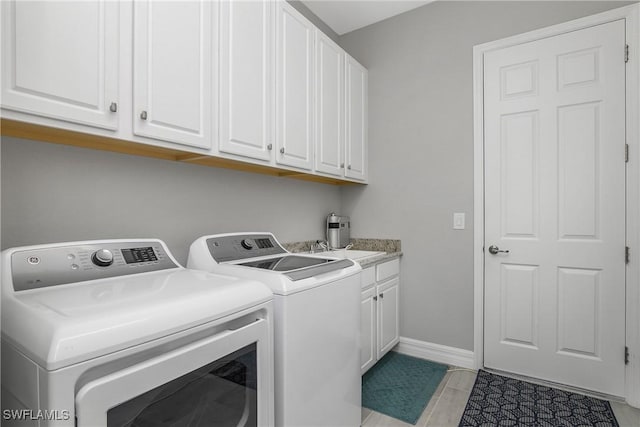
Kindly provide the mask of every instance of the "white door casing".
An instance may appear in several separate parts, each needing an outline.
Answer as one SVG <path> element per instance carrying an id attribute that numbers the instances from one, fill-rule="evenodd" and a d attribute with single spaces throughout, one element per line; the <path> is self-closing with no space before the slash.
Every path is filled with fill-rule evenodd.
<path id="1" fill-rule="evenodd" d="M 620 20 L 489 52 L 484 54 L 484 187 L 485 217 L 484 364 L 488 367 L 619 396 L 625 395 L 624 346 L 625 342 L 625 21 Z M 510 252 L 493 255 L 487 250 L 492 244 Z"/>
<path id="2" fill-rule="evenodd" d="M 134 134 L 203 148 L 212 147 L 212 122 L 215 118 L 212 109 L 212 83 L 215 79 L 212 61 L 217 55 L 215 33 L 212 28 L 218 21 L 212 11 L 217 11 L 218 4 L 204 0 L 174 2 L 134 1 L 134 89 L 133 128 Z"/>
<path id="3" fill-rule="evenodd" d="M 118 116 L 120 6 L 118 2 L 102 0 L 91 2 L 52 2 L 2 1 L 2 51 L 3 57 L 2 80 L 2 107 L 41 116 L 115 131 L 119 124 Z"/>

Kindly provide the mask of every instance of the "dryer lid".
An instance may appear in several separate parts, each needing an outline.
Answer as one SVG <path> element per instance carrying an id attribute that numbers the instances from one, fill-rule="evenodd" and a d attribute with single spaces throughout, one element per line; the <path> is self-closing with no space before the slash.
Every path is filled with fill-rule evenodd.
<path id="1" fill-rule="evenodd" d="M 168 272 L 143 273 L 139 275 L 47 288 L 9 296 L 2 295 L 2 337 L 47 370 L 54 370 L 205 324 L 271 300 L 273 293 L 264 285 L 254 281 L 198 271 L 181 269 Z"/>

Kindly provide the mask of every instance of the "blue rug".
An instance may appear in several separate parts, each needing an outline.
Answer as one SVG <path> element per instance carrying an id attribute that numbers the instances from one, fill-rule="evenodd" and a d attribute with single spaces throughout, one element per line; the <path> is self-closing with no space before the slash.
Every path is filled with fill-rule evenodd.
<path id="1" fill-rule="evenodd" d="M 412 424 L 416 423 L 445 374 L 448 368 L 447 366 L 393 352 L 389 352 L 362 377 L 362 406 Z"/>

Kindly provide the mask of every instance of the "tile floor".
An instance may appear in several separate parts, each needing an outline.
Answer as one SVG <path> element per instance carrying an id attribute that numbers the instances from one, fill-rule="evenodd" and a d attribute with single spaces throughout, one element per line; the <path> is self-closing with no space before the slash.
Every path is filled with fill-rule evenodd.
<path id="1" fill-rule="evenodd" d="M 416 424 L 417 427 L 457 427 L 474 384 L 477 372 L 459 368 L 451 367 L 445 376 Z M 362 407 L 362 427 L 412 427 L 412 425 L 377 412 Z M 640 410 L 618 402 L 611 402 L 612 408 L 621 427 L 640 427 Z"/>

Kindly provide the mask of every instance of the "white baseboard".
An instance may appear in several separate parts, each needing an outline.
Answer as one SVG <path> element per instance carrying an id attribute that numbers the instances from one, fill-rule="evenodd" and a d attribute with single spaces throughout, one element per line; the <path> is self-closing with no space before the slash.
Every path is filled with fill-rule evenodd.
<path id="1" fill-rule="evenodd" d="M 475 369 L 474 359 L 474 355 L 473 351 L 426 342 L 404 337 L 400 337 L 399 342 L 395 350 L 400 353 L 449 365 L 471 369 Z"/>

